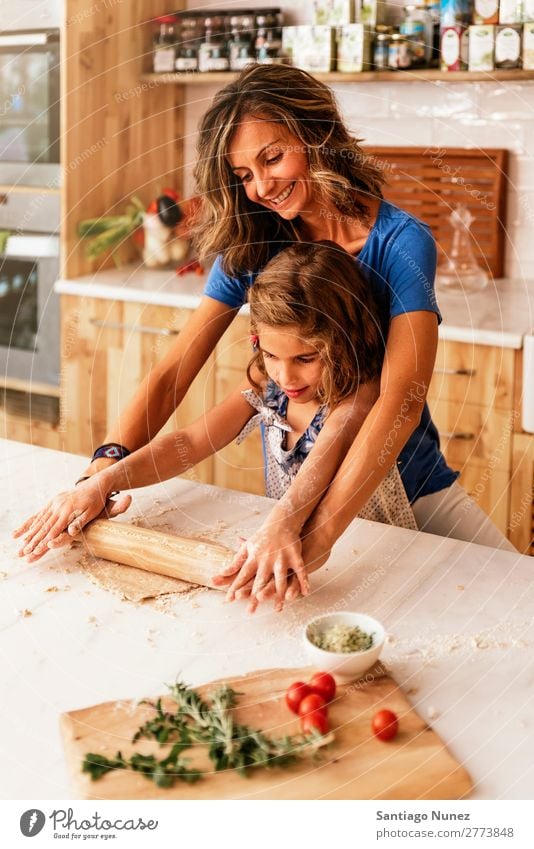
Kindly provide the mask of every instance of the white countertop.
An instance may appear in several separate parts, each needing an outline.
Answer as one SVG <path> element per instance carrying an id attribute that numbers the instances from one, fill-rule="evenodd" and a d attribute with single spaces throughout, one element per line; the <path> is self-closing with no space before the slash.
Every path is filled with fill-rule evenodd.
<path id="1" fill-rule="evenodd" d="M 491 282 L 482 293 L 438 293 L 438 301 L 443 317 L 443 323 L 440 327 L 440 338 L 446 340 L 518 348 L 522 348 L 524 335 L 534 332 L 534 281 L 523 281 L 519 279 L 504 279 Z M 119 269 L 111 269 L 71 280 L 61 279 L 55 284 L 55 291 L 61 294 L 95 297 L 121 301 L 130 301 L 172 307 L 193 309 L 198 306 L 207 277 L 190 274 L 178 277 L 173 269 L 165 271 L 150 270 L 141 265 L 129 265 Z"/>
<path id="2" fill-rule="evenodd" d="M 393 674 L 423 718 L 429 722 L 476 782 L 474 798 L 534 798 L 534 651 L 534 592 L 533 559 L 357 519 L 337 544 L 329 564 L 313 576 L 313 594 L 276 615 L 267 606 L 248 616 L 242 603 L 224 605 L 222 593 L 207 591 L 175 601 L 173 617 L 150 606 L 129 604 L 91 584 L 76 567 L 79 556 L 74 550 L 52 553 L 32 567 L 16 557 L 17 545 L 9 531 L 59 490 L 70 486 L 86 464 L 83 458 L 0 439 L 0 541 L 2 556 L 0 651 L 3 666 L 0 719 L 4 731 L 0 791 L 3 799 L 72 799 L 59 737 L 58 714 L 108 700 L 157 695 L 179 674 L 190 685 L 259 668 L 307 664 L 300 642 L 301 625 L 314 613 L 328 609 L 356 609 L 377 616 L 391 636 L 383 655 Z M 145 525 L 192 533 L 220 528 L 219 541 L 232 545 L 261 521 L 271 503 L 266 499 L 178 479 L 136 492 L 126 520 L 142 516 Z"/>

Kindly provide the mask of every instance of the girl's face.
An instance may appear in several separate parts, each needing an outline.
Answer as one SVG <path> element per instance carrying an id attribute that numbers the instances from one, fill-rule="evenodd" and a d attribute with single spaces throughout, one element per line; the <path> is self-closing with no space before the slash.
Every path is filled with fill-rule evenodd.
<path id="1" fill-rule="evenodd" d="M 323 371 L 323 363 L 318 348 L 300 335 L 300 329 L 297 325 L 280 328 L 274 328 L 260 323 L 258 329 L 259 345 L 267 374 L 284 392 L 292 400 L 301 405 L 316 399 L 321 383 Z"/>
<path id="2" fill-rule="evenodd" d="M 233 135 L 228 154 L 228 160 L 234 174 L 241 180 L 245 193 L 250 200 L 275 212 L 287 221 L 310 209 L 313 200 L 312 195 L 307 153 L 299 139 L 291 134 L 283 125 L 252 117 L 243 120 Z"/>

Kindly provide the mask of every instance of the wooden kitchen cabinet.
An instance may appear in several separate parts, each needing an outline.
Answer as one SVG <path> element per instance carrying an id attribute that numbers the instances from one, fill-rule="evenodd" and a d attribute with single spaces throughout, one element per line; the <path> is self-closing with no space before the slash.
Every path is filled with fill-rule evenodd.
<path id="1" fill-rule="evenodd" d="M 190 315 L 190 310 L 75 296 L 62 296 L 62 414 L 61 429 L 64 435 L 66 450 L 91 456 L 96 447 L 103 442 L 108 428 L 114 423 L 145 377 L 171 346 Z M 212 406 L 214 401 L 214 385 L 213 362 L 211 357 L 200 372 L 179 408 L 160 432 L 165 433 L 188 424 Z M 212 459 L 208 458 L 186 474 L 189 478 L 205 482 L 212 481 Z"/>
<path id="2" fill-rule="evenodd" d="M 435 368 L 428 394 L 428 401 L 432 416 L 440 434 L 442 450 L 450 466 L 460 472 L 459 482 L 488 514 L 504 534 L 508 535 L 510 503 L 510 485 L 512 473 L 512 443 L 515 426 L 518 417 L 514 407 L 514 377 L 517 368 L 516 353 L 513 349 L 439 340 Z"/>
<path id="3" fill-rule="evenodd" d="M 513 438 L 512 457 L 512 471 L 510 487 L 509 538 L 521 553 L 534 555 L 534 434 L 516 433 Z"/>

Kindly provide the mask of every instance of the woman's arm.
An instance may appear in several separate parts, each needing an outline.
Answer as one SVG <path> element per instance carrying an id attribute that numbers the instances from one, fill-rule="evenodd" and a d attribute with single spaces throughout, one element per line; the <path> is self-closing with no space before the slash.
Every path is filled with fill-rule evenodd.
<path id="1" fill-rule="evenodd" d="M 254 410 L 242 396 L 241 389 L 251 388 L 247 380 L 228 396 L 225 400 L 184 429 L 159 437 L 115 464 L 93 475 L 70 492 L 61 493 L 41 511 L 30 519 L 14 533 L 16 537 L 25 534 L 23 547 L 19 556 L 29 556 L 31 562 L 40 558 L 49 548 L 67 544 L 90 521 L 100 515 L 113 491 L 141 487 L 162 481 L 183 473 L 233 440 L 253 414 Z M 128 496 L 121 511 L 116 509 L 114 516 L 128 508 L 132 498 Z"/>
<path id="2" fill-rule="evenodd" d="M 150 371 L 116 422 L 107 433 L 104 442 L 114 442 L 124 445 L 131 451 L 138 449 L 155 437 L 181 402 L 191 384 L 236 314 L 235 310 L 212 298 L 204 297 L 167 353 Z M 89 464 L 83 475 L 91 475 L 115 462 L 106 458 L 100 458 Z"/>
<path id="3" fill-rule="evenodd" d="M 308 591 L 307 575 L 302 562 L 300 532 L 305 521 L 323 496 L 354 438 L 354 434 L 360 427 L 377 397 L 379 388 L 377 383 L 362 386 L 356 395 L 346 399 L 330 413 L 311 451 L 299 471 L 291 486 L 277 503 L 260 529 L 244 543 L 230 567 L 218 576 L 221 586 L 234 576 L 227 595 L 230 600 L 241 597 L 240 591 L 254 577 L 250 610 L 254 610 L 262 592 L 274 574 L 278 610 L 282 606 L 286 590 L 288 573 L 292 571 L 297 575 L 303 594 Z"/>
<path id="4" fill-rule="evenodd" d="M 386 356 L 381 376 L 380 395 L 356 437 L 327 493 L 303 529 L 303 558 L 308 572 L 318 568 L 328 559 L 332 547 L 395 463 L 406 442 L 419 424 L 434 366 L 438 339 L 436 315 L 430 312 L 419 311 L 396 316 L 391 323 L 388 338 Z"/>

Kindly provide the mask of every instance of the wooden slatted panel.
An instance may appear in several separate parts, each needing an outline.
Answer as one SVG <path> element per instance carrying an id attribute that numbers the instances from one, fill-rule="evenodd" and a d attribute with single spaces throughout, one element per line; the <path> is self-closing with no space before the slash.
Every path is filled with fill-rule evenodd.
<path id="1" fill-rule="evenodd" d="M 366 147 L 365 149 L 383 168 L 387 181 L 384 191 L 385 198 L 426 222 L 431 228 L 441 251 L 449 252 L 452 240 L 452 228 L 448 219 L 451 211 L 460 203 L 465 204 L 475 219 L 472 226 L 474 251 L 480 264 L 492 277 L 501 277 L 504 273 L 504 246 L 506 203 L 506 178 L 508 162 L 508 151 L 503 149 L 474 150 L 459 148 L 446 149 L 414 147 Z"/>

